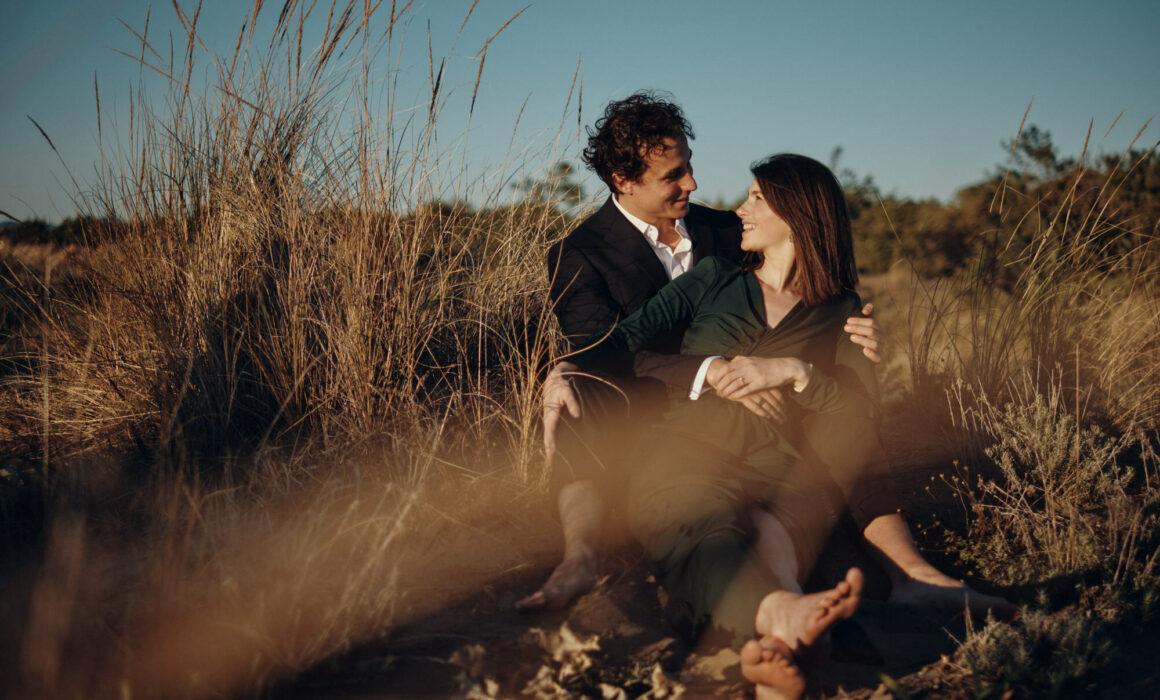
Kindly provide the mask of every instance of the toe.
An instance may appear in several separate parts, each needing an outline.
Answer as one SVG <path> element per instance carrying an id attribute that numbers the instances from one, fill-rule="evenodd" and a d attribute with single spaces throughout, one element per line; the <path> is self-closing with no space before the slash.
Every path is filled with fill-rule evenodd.
<path id="1" fill-rule="evenodd" d="M 757 640 L 749 640 L 743 646 L 740 652 L 740 659 L 742 666 L 753 665 L 760 663 L 764 660 L 767 653 L 772 653 L 771 651 L 762 647 Z"/>

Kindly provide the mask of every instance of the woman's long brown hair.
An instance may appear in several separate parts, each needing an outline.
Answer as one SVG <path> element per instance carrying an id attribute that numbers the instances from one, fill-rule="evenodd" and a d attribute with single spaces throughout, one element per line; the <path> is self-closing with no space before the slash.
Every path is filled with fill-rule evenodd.
<path id="1" fill-rule="evenodd" d="M 771 156 L 750 167 L 768 205 L 790 226 L 795 250 L 795 261 L 790 277 L 806 305 L 816 305 L 832 298 L 844 291 L 853 291 L 858 281 L 849 215 L 843 190 L 831 170 L 817 160 L 801 155 L 785 153 Z"/>

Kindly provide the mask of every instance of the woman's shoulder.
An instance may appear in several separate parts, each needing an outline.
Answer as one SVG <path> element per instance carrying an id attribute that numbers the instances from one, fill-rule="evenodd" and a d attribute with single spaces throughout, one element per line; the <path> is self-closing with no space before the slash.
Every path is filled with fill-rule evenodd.
<path id="1" fill-rule="evenodd" d="M 843 290 L 833 297 L 814 308 L 826 314 L 832 314 L 843 318 L 861 315 L 861 311 L 863 304 L 859 295 L 854 290 Z"/>
<path id="2" fill-rule="evenodd" d="M 856 315 L 860 317 L 863 303 L 859 294 L 853 290 L 843 290 L 837 297 L 836 303 L 839 308 L 852 316 Z"/>

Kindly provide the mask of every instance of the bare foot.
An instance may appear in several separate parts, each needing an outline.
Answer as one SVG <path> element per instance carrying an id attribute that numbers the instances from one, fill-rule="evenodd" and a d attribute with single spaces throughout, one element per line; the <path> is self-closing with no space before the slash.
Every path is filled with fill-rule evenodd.
<path id="1" fill-rule="evenodd" d="M 514 607 L 520 612 L 533 612 L 543 610 L 557 610 L 566 607 L 579 597 L 593 588 L 596 582 L 597 567 L 595 556 L 590 553 L 582 553 L 563 560 L 554 570 L 545 584 L 534 593 L 518 601 Z"/>
<path id="2" fill-rule="evenodd" d="M 792 652 L 780 639 L 768 635 L 759 640 L 750 640 L 743 647 L 740 653 L 742 675 L 749 681 L 755 684 L 756 697 L 760 700 L 798 700 L 804 691 L 805 683 L 800 670 L 794 662 Z"/>
<path id="3" fill-rule="evenodd" d="M 853 615 L 859 604 L 864 579 L 861 570 L 852 567 L 847 573 L 845 579 L 829 590 L 804 595 L 785 591 L 776 591 L 766 596 L 759 606 L 755 622 L 756 631 L 760 634 L 781 640 L 798 660 L 817 655 L 824 645 L 823 635 L 836 623 Z"/>
<path id="4" fill-rule="evenodd" d="M 1018 608 L 1007 600 L 975 591 L 960 581 L 952 578 L 931 567 L 907 572 L 909 578 L 894 585 L 888 600 L 894 603 L 922 607 L 929 607 L 948 612 L 961 613 L 966 607 L 973 618 L 983 620 L 989 612 L 998 620 L 1012 621 L 1018 614 Z"/>

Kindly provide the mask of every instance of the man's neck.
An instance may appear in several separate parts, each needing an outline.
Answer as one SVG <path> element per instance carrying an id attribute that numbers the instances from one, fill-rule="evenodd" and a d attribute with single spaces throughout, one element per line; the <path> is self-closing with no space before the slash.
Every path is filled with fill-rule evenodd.
<path id="1" fill-rule="evenodd" d="M 658 223 L 654 223 L 658 231 L 658 241 L 663 244 L 675 249 L 682 239 L 676 228 L 676 221 L 672 219 L 663 219 Z"/>
<path id="2" fill-rule="evenodd" d="M 631 201 L 626 201 L 626 197 L 614 195 L 618 204 L 626 211 L 642 221 L 656 228 L 658 232 L 658 241 L 663 244 L 675 249 L 682 239 L 676 228 L 677 220 L 669 218 L 649 218 L 636 211 Z"/>

